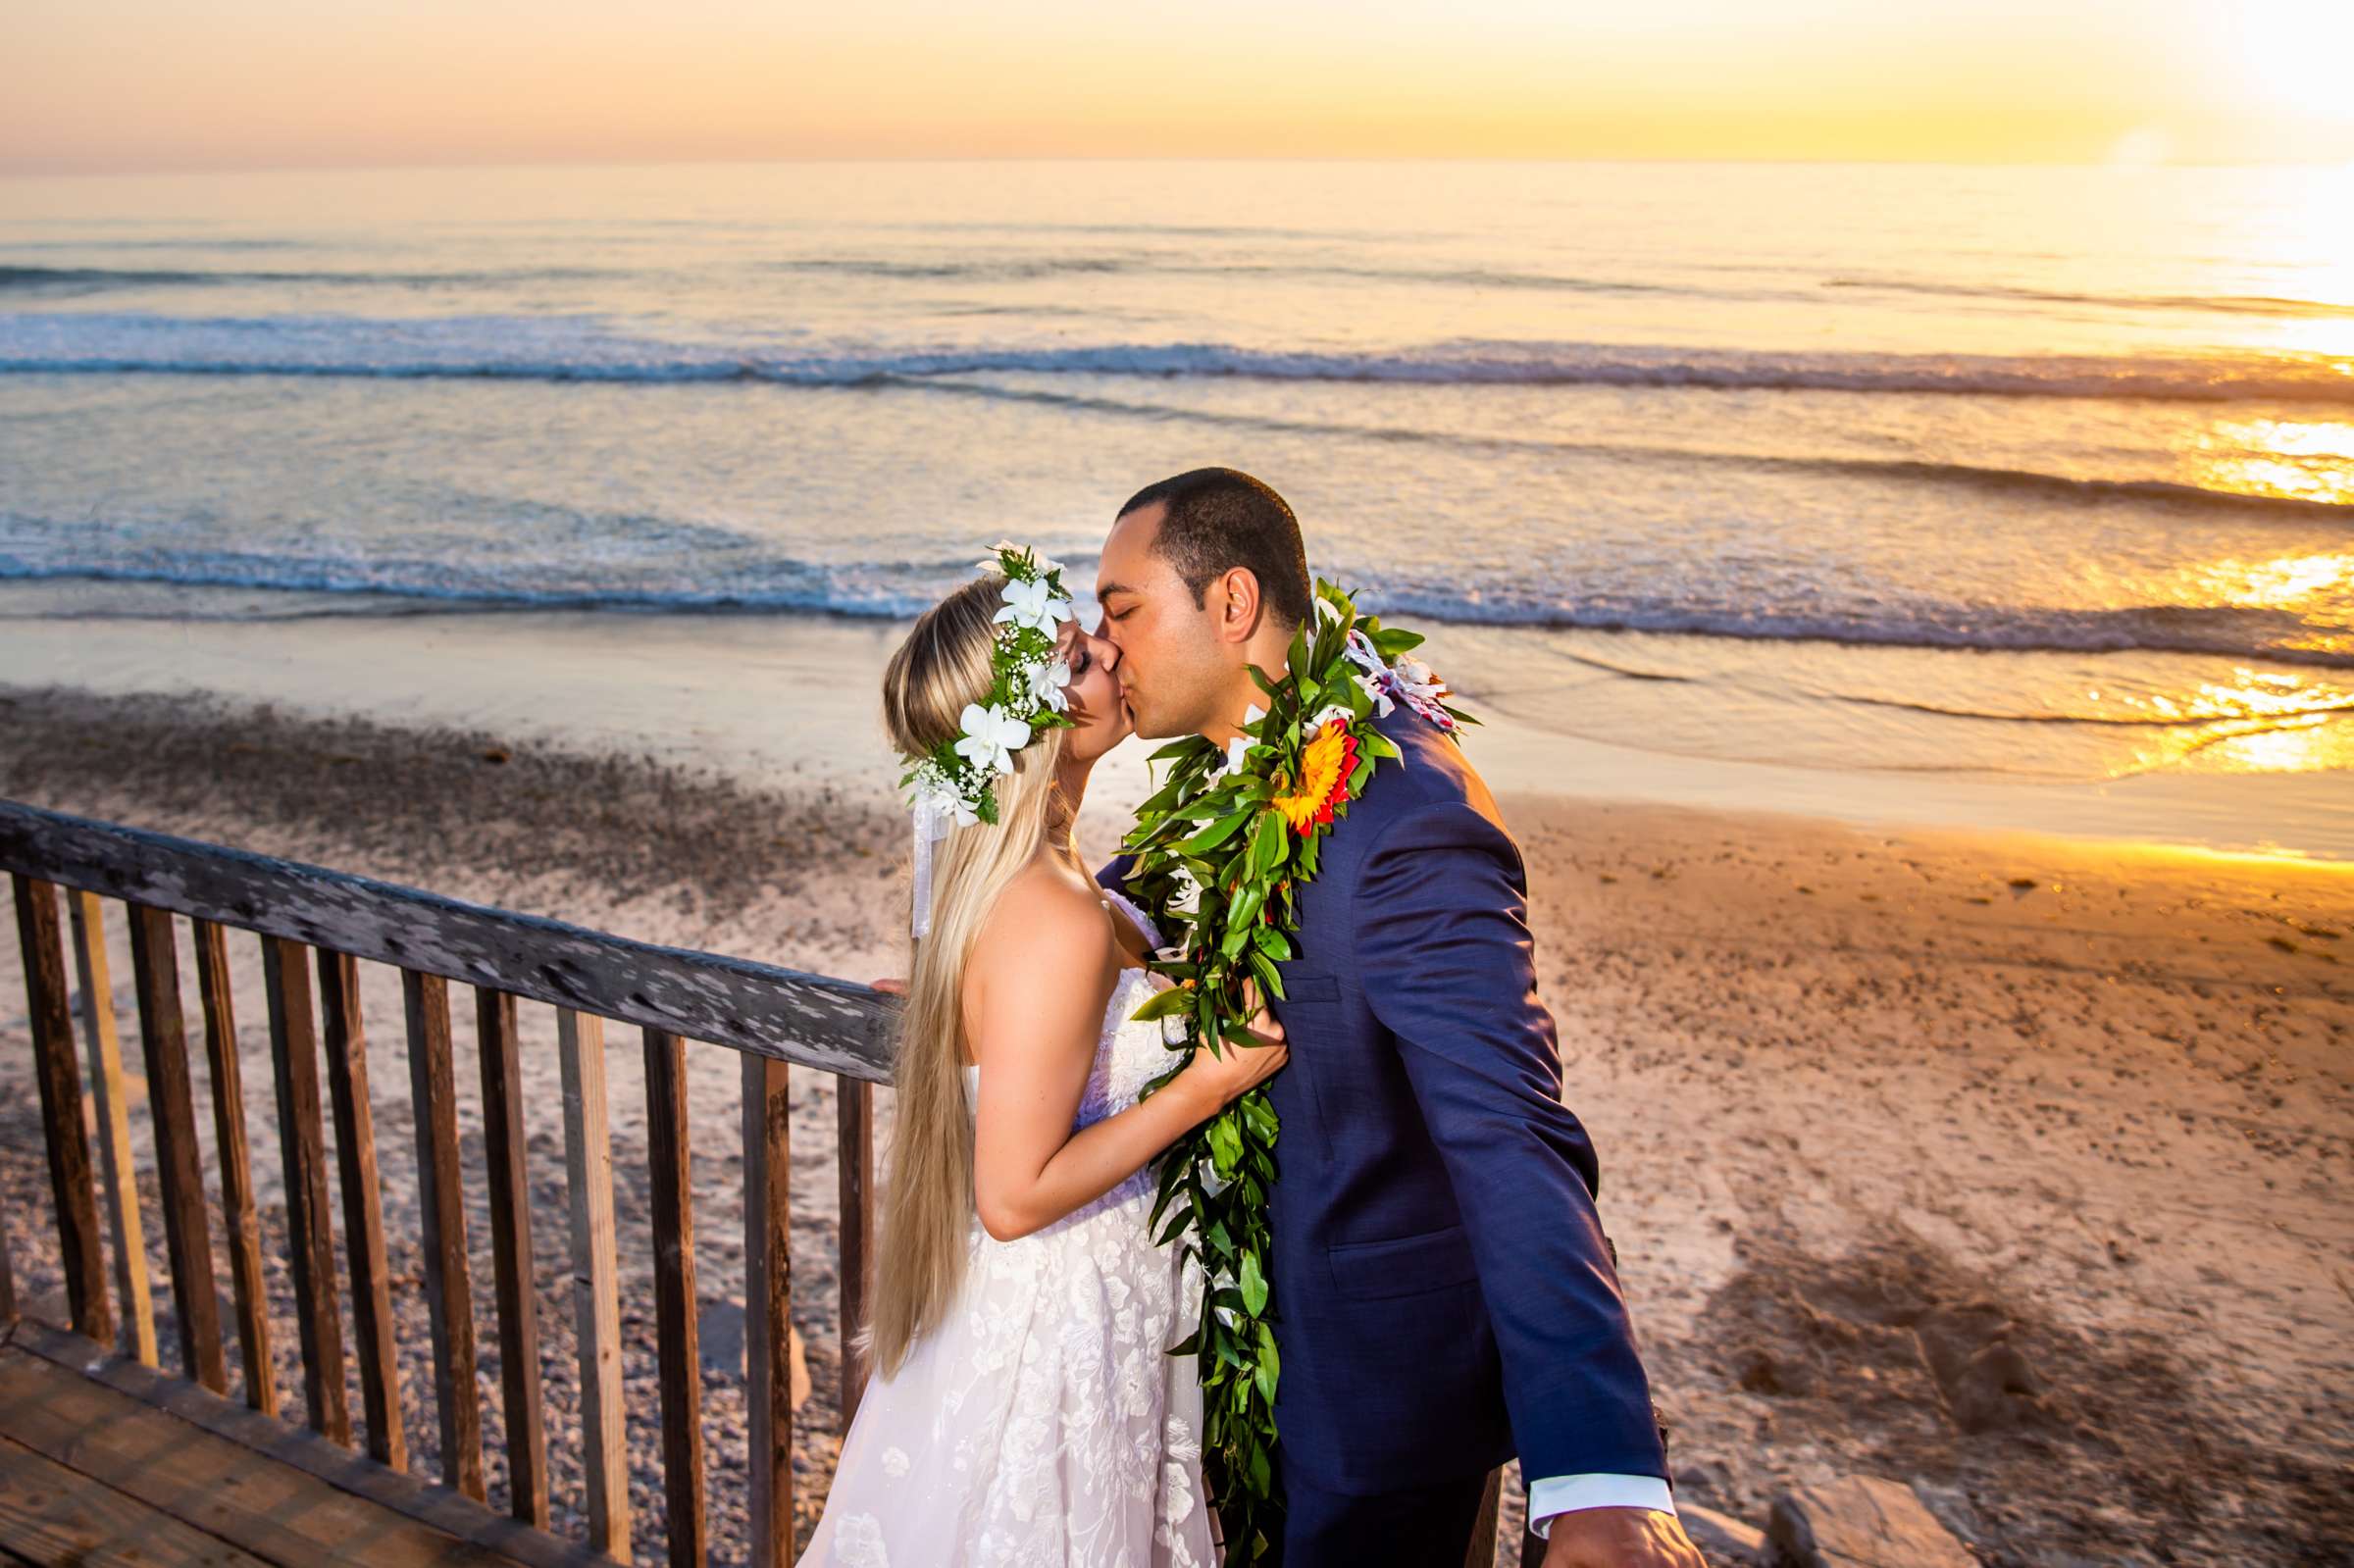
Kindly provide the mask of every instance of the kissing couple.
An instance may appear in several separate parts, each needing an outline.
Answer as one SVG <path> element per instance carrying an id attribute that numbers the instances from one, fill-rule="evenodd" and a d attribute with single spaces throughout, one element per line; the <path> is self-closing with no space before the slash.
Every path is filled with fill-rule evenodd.
<path id="1" fill-rule="evenodd" d="M 914 797 L 913 913 L 866 1391 L 803 1564 L 864 1568 L 1461 1565 L 1495 1466 L 1518 1457 L 1549 1568 L 1701 1568 L 1672 1507 L 1663 1440 L 1596 1206 L 1597 1157 L 1562 1094 L 1555 1025 L 1536 993 L 1522 859 L 1458 742 L 1462 715 L 1411 645 L 1309 574 L 1297 518 L 1271 487 L 1235 470 L 1203 469 L 1147 487 L 1121 508 L 1100 554 L 1098 631 L 1078 626 L 1058 564 L 1010 542 L 917 622 L 887 667 L 883 713 Z M 1073 834 L 1094 764 L 1132 734 L 1162 739 L 1166 777 L 1110 865 L 1090 871 Z"/>

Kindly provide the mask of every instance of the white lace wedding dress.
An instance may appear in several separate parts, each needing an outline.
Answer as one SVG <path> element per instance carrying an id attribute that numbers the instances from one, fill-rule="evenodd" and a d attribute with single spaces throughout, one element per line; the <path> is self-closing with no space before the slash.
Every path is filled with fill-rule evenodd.
<path id="1" fill-rule="evenodd" d="M 1202 1474 L 1202 1398 L 1195 1359 L 1164 1352 L 1193 1330 L 1201 1305 L 1199 1269 L 1179 1266 L 1180 1248 L 1156 1246 L 1146 1226 L 1155 1189 L 1150 1167 L 1059 1222 L 1012 1241 L 998 1242 L 972 1221 L 965 1282 L 941 1327 L 916 1346 L 894 1378 L 871 1382 L 847 1435 L 823 1516 L 799 1568 L 1209 1568 L 1216 1560 Z M 1128 1017 L 1165 980 L 1129 968 L 1114 985 L 1075 1129 L 1121 1111 L 1170 1063 L 1157 1024 Z M 1119 903 L 1156 946 L 1151 923 L 1123 898 Z M 967 1106 L 973 1108 L 980 1068 L 966 1067 Z"/>

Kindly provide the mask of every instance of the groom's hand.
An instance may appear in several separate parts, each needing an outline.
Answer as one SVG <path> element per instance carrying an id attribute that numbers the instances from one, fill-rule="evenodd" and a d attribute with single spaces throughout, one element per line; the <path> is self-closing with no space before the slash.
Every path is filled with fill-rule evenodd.
<path id="1" fill-rule="evenodd" d="M 1606 1506 L 1571 1510 L 1553 1517 L 1543 1568 L 1706 1568 L 1705 1561 L 1673 1514 L 1655 1509 Z"/>

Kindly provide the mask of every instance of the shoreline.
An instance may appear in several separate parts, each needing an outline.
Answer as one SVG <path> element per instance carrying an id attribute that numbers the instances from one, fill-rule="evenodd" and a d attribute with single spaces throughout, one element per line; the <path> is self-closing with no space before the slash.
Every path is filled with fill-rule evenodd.
<path id="1" fill-rule="evenodd" d="M 1862 1470 L 1911 1481 L 1944 1521 L 1999 1565 L 2179 1558 L 2289 1563 L 2354 1545 L 2354 1509 L 2340 1484 L 2354 1447 L 2354 1307 L 2338 1261 L 2354 1250 L 2354 1220 L 2337 1196 L 2354 1174 L 2354 877 L 2341 867 L 1970 831 L 1875 829 L 1779 815 L 1520 793 L 1503 802 L 1529 868 L 1540 987 L 1558 1022 L 1568 1102 L 1593 1134 L 1604 1173 L 1598 1197 L 1674 1451 L 1680 1496 L 1761 1524 L 1774 1492 Z M 552 743 L 525 721 L 460 729 L 263 709 L 218 698 L 0 687 L 0 795 L 381 877 L 637 936 L 862 979 L 898 971 L 904 824 L 884 787 L 816 763 L 758 787 L 712 761 Z M 795 1315 L 816 1391 L 795 1430 L 800 1519 L 812 1523 L 837 1443 L 831 1088 L 800 1073 L 793 1096 Z M 55 1260 L 38 1142 L 12 1121 L 0 1156 L 19 1287 L 36 1300 Z M 741 1216 L 728 1156 L 698 1150 L 695 1198 L 705 1315 L 726 1310 Z M 614 1162 L 626 1248 L 643 1226 L 642 1103 L 631 1041 L 612 1032 Z M 545 1327 L 565 1322 L 560 1138 L 533 1139 Z M 376 1074 L 388 1233 L 413 1236 L 405 1073 Z M 275 1173 L 266 1033 L 256 1004 L 240 1009 L 256 1174 Z M 734 1125 L 733 1062 L 691 1050 L 691 1104 L 700 1127 Z M 724 1540 L 736 1391 L 711 1369 L 715 1513 Z M 30 1096 L 19 1004 L 0 1001 L 0 1101 Z M 1999 1340 L 2023 1356 L 2033 1392 L 1970 1383 L 1976 1353 Z M 387 1052 L 398 1057 L 396 978 L 364 965 L 363 996 Z M 526 1019 L 527 1072 L 554 1073 L 551 1025 Z M 1082 838 L 1100 855 L 1118 832 L 1112 805 L 1091 800 Z M 649 1448 L 640 1548 L 658 1540 Z M 424 1365 L 423 1322 L 401 1330 L 404 1366 Z M 0 996 L 22 997 L 13 942 L 0 962 Z M 649 1280 L 624 1256 L 625 1312 Z"/>
<path id="2" fill-rule="evenodd" d="M 898 768 L 880 730 L 873 685 L 906 623 L 841 616 L 664 616 L 554 610 L 196 620 L 26 613 L 34 601 L 0 588 L 0 641 L 14 685 L 77 687 L 112 697 L 170 694 L 276 707 L 326 722 L 356 714 L 398 725 L 488 730 L 568 750 L 646 752 L 723 773 L 754 788 L 821 780 L 885 802 Z M 2335 772 L 2223 775 L 2172 769 L 2099 782 L 2052 782 L 1983 771 L 1844 769 L 1692 756 L 1561 732 L 1548 706 L 1575 699 L 1534 674 L 1465 693 L 1484 725 L 1473 733 L 1473 758 L 1499 797 L 1635 803 L 1839 824 L 1863 830 L 1982 832 L 2226 854 L 2354 869 L 2354 794 Z M 1098 769 L 1094 793 L 1113 815 L 1129 811 L 1149 790 L 1142 744 L 1124 744 Z M 1485 629 L 1446 627 L 1433 633 L 1434 662 L 1454 648 L 1475 668 L 1502 668 Z M 2291 823 L 2304 841 L 2284 845 L 2273 823 Z"/>

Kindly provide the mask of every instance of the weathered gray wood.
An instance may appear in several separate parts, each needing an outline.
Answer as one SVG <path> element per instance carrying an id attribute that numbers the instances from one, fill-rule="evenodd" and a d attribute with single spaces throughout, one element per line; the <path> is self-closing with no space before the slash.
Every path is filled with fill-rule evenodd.
<path id="1" fill-rule="evenodd" d="M 457 1129 L 447 985 L 440 977 L 404 970 L 402 979 L 418 1165 L 427 1306 L 435 1358 L 435 1379 L 443 1477 L 447 1485 L 479 1501 L 486 1499 L 465 1214 Z"/>
<path id="2" fill-rule="evenodd" d="M 400 1382 L 389 1296 L 388 1267 L 381 1215 L 381 1187 L 355 961 L 349 954 L 319 949 L 316 954 L 331 1101 L 337 1134 L 336 1148 L 356 1342 L 370 1455 L 396 1470 L 406 1470 L 407 1454 L 400 1403 Z"/>
<path id="3" fill-rule="evenodd" d="M 121 1349 L 149 1366 L 157 1365 L 157 1349 L 141 1210 L 135 1177 L 101 902 L 96 894 L 69 887 L 66 896 L 79 986 L 84 1044 L 96 1120 L 100 1186 L 103 1193 L 113 1254 L 116 1292 L 123 1306 Z"/>
<path id="4" fill-rule="evenodd" d="M 838 1123 L 839 1241 L 841 1290 L 841 1385 L 839 1399 L 842 1427 L 845 1436 L 862 1396 L 870 1370 L 855 1346 L 870 1318 L 874 1263 L 872 1244 L 875 1213 L 872 1085 L 840 1077 L 836 1081 Z"/>
<path id="5" fill-rule="evenodd" d="M 790 1337 L 790 1117 L 788 1069 L 784 1064 L 747 1054 L 741 1061 L 745 1291 L 746 1391 L 748 1422 L 751 1568 L 785 1568 L 795 1561 Z"/>
<path id="6" fill-rule="evenodd" d="M 196 1134 L 173 918 L 167 911 L 132 905 L 129 920 L 136 1001 L 149 1087 L 149 1099 L 183 1373 L 215 1392 L 227 1392 L 227 1380 L 200 1150 Z"/>
<path id="7" fill-rule="evenodd" d="M 602 1019 L 563 1007 L 557 1014 L 564 1109 L 586 1489 L 586 1512 L 592 1546 L 623 1561 L 629 1560 L 632 1524 L 625 1417 L 622 1397 L 617 1255 Z"/>
<path id="8" fill-rule="evenodd" d="M 103 1344 L 114 1339 L 114 1322 L 107 1295 L 100 1233 L 74 1041 L 58 914 L 58 889 L 53 883 L 18 872 L 13 879 L 27 1006 L 70 1316 L 76 1332 Z"/>
<path id="9" fill-rule="evenodd" d="M 192 932 L 211 1080 L 216 1147 L 221 1176 L 223 1222 L 230 1256 L 246 1403 L 256 1411 L 276 1416 L 277 1401 L 264 1283 L 246 1132 L 241 1074 L 224 928 L 210 921 L 194 921 Z"/>
<path id="10" fill-rule="evenodd" d="M 333 1441 L 348 1446 L 350 1437 L 336 1275 L 330 1216 L 313 1006 L 303 945 L 281 936 L 263 936 L 262 941 L 287 1217 L 288 1246 L 294 1279 L 309 1425 Z"/>
<path id="11" fill-rule="evenodd" d="M 480 987 L 475 992 L 502 1388 L 502 1405 L 510 1489 L 509 1511 L 515 1519 L 543 1530 L 549 1521 L 545 1436 L 531 1241 L 530 1185 L 525 1160 L 527 1144 L 522 1106 L 515 997 L 492 989 Z"/>
<path id="12" fill-rule="evenodd" d="M 699 1340 L 691 1196 L 691 1165 L 684 1041 L 664 1032 L 643 1031 L 656 1290 L 658 1354 L 669 1561 L 677 1568 L 701 1568 L 707 1553 L 704 1460 L 701 1427 Z"/>
<path id="13" fill-rule="evenodd" d="M 537 999 L 617 1020 L 871 1081 L 887 1081 L 896 1001 L 857 984 L 715 955 L 659 947 L 324 869 L 0 801 L 0 867 L 132 901 Z"/>

